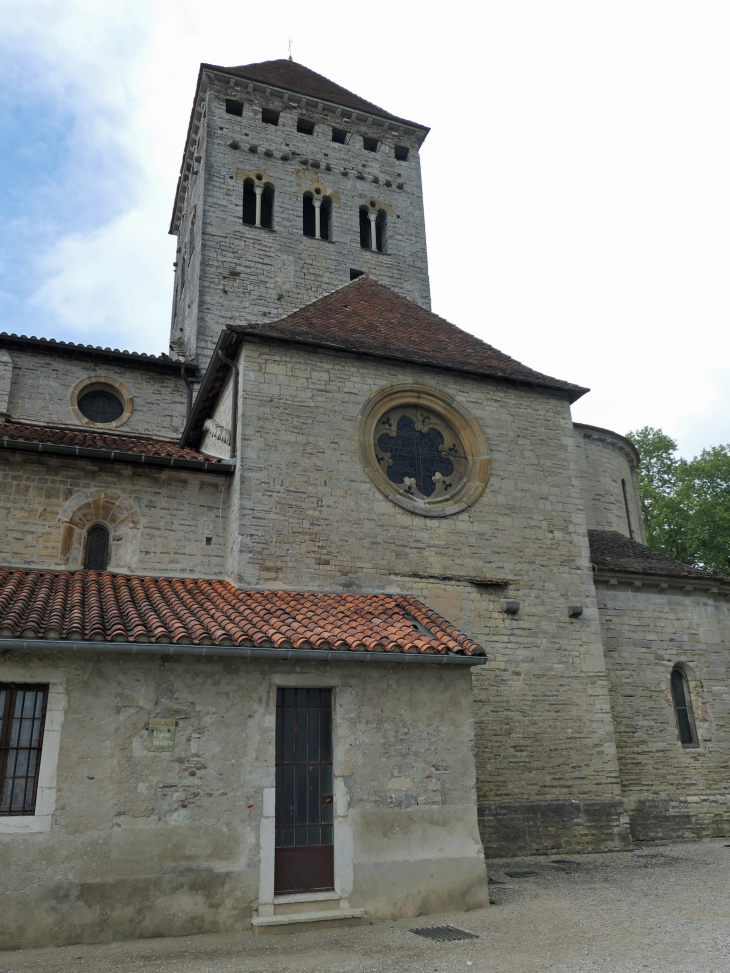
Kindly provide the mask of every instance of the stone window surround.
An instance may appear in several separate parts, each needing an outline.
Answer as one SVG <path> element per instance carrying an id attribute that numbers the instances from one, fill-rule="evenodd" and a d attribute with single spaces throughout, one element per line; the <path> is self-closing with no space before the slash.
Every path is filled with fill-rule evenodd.
<path id="1" fill-rule="evenodd" d="M 134 400 L 128 388 L 120 381 L 104 375 L 90 375 L 75 384 L 69 393 L 69 404 L 71 411 L 78 422 L 85 426 L 105 430 L 115 429 L 125 424 L 131 416 L 134 408 Z M 78 407 L 78 400 L 86 393 L 97 389 L 110 391 L 121 399 L 124 410 L 121 416 L 115 421 L 108 423 L 97 423 L 87 418 Z"/>
<path id="2" fill-rule="evenodd" d="M 34 815 L 0 816 L 0 835 L 42 833 L 50 831 L 56 802 L 57 772 L 61 732 L 67 700 L 64 683 L 57 670 L 39 668 L 30 673 L 27 666 L 2 664 L 0 668 L 0 681 L 18 684 L 47 684 L 49 688 L 46 715 L 41 754 L 35 810 Z"/>
<path id="3" fill-rule="evenodd" d="M 274 894 L 275 820 L 275 786 L 263 787 L 263 811 L 260 829 L 260 867 L 258 913 L 260 917 L 273 916 L 274 905 L 287 902 L 312 902 L 339 899 L 341 909 L 349 908 L 348 898 L 352 890 L 354 878 L 354 841 L 348 817 L 349 796 L 344 779 L 340 773 L 337 735 L 338 717 L 337 679 L 313 672 L 272 674 L 267 704 L 273 721 L 275 717 L 277 689 L 283 687 L 332 688 L 334 823 L 334 892 L 308 892 L 279 895 Z M 271 771 L 273 776 L 274 770 L 274 755 L 272 750 Z"/>
<path id="4" fill-rule="evenodd" d="M 443 517 L 461 512 L 475 502 L 485 489 L 489 478 L 491 464 L 486 436 L 477 419 L 450 394 L 436 387 L 416 382 L 392 384 L 381 388 L 371 395 L 363 405 L 357 420 L 355 433 L 356 445 L 362 466 L 371 483 L 392 502 L 412 513 L 430 517 Z M 437 501 L 423 501 L 404 494 L 389 480 L 377 461 L 375 449 L 375 430 L 378 421 L 385 413 L 401 405 L 417 406 L 433 412 L 442 417 L 460 438 L 468 460 L 467 470 L 453 494 Z"/>

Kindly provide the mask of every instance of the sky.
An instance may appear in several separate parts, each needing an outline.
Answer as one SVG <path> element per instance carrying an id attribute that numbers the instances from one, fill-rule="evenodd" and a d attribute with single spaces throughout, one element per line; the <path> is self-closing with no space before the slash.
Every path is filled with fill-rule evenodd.
<path id="1" fill-rule="evenodd" d="M 433 310 L 527 365 L 592 389 L 572 407 L 575 420 L 626 432 L 649 424 L 674 437 L 685 457 L 730 440 L 730 127 L 730 3 L 710 0 L 578 0 L 485 0 L 445 5 L 431 0 L 307 5 L 281 0 L 271 9 L 222 0 L 0 0 L 0 330 L 158 353 L 167 349 L 176 241 L 167 232 L 199 63 L 244 64 L 287 56 L 291 39 L 293 58 L 400 117 L 412 118 L 432 128 L 421 152 Z"/>

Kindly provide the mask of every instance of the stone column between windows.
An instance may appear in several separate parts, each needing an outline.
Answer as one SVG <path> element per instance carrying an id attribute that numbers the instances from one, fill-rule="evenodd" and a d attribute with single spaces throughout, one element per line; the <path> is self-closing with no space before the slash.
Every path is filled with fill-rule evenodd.
<path id="1" fill-rule="evenodd" d="M 371 240 L 371 250 L 376 251 L 377 249 L 376 222 L 378 214 L 370 210 L 367 215 L 370 222 Z"/>
<path id="2" fill-rule="evenodd" d="M 321 211 L 322 199 L 320 198 L 314 197 L 312 201 L 315 208 L 315 239 L 321 239 Z"/>
<path id="3" fill-rule="evenodd" d="M 265 187 L 261 184 L 254 184 L 254 190 L 256 197 L 255 226 L 261 227 L 262 199 L 262 195 Z"/>

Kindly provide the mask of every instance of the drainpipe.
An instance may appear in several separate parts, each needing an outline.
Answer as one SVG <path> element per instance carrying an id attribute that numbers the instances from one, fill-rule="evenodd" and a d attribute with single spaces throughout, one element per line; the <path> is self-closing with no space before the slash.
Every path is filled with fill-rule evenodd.
<path id="1" fill-rule="evenodd" d="M 231 431 L 230 460 L 236 460 L 237 415 L 238 389 L 238 368 L 236 362 L 228 358 L 219 349 L 218 356 L 221 361 L 232 369 L 232 398 Z"/>
<path id="2" fill-rule="evenodd" d="M 187 399 L 186 422 L 189 417 L 192 409 L 193 397 L 193 387 L 194 383 L 188 377 L 186 371 L 186 362 L 181 362 L 181 375 L 187 387 Z"/>

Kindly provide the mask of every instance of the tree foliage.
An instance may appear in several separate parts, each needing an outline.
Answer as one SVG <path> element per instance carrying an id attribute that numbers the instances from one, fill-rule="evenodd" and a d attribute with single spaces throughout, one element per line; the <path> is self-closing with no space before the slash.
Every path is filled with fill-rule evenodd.
<path id="1" fill-rule="evenodd" d="M 702 450 L 701 454 L 690 460 L 676 456 L 677 443 L 659 429 L 646 427 L 627 434 L 642 455 L 637 477 L 648 545 L 684 563 L 715 573 L 730 576 L 730 444 Z"/>

